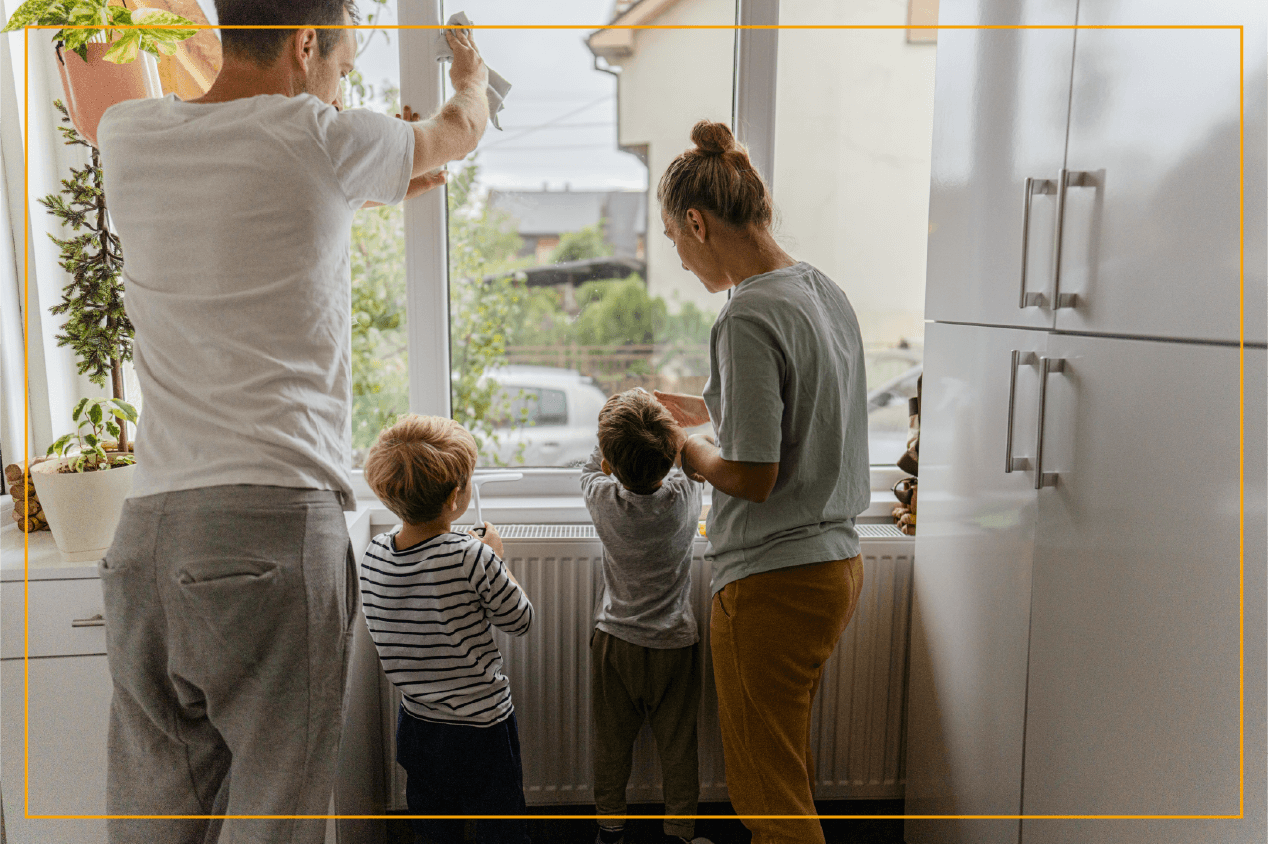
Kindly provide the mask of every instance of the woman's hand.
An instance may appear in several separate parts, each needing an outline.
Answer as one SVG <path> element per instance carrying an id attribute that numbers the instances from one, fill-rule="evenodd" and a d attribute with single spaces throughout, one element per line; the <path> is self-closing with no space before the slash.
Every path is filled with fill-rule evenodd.
<path id="1" fill-rule="evenodd" d="M 710 419 L 707 407 L 702 397 L 682 394 L 655 391 L 654 396 L 673 416 L 678 425 L 685 427 L 693 427 L 709 423 Z"/>

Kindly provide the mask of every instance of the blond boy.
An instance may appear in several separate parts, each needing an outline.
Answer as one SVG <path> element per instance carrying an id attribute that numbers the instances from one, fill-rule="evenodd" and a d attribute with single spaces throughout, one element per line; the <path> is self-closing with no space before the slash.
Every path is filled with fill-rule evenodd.
<path id="1" fill-rule="evenodd" d="M 365 616 L 385 671 L 402 693 L 397 732 L 397 760 L 407 771 L 407 804 L 412 815 L 509 815 L 525 813 L 519 741 L 509 685 L 492 632 L 494 626 L 512 635 L 526 634 L 534 616 L 530 602 L 501 559 L 504 548 L 495 527 L 485 522 L 485 537 L 451 532 L 451 526 L 468 508 L 477 453 L 472 435 L 454 420 L 410 414 L 380 434 L 367 459 L 364 476 L 375 494 L 403 523 L 399 529 L 375 537 L 361 568 L 361 593 Z M 528 840 L 524 821 L 479 821 L 478 841 L 522 844 Z M 462 844 L 462 820 L 413 820 L 416 834 L 438 844 Z"/>

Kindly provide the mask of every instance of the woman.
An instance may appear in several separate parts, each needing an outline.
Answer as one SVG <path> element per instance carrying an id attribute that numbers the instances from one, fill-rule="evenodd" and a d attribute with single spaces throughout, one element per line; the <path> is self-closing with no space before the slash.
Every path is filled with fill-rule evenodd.
<path id="1" fill-rule="evenodd" d="M 673 241 L 683 264 L 713 293 L 733 289 L 711 331 L 711 372 L 702 397 L 656 393 L 683 427 L 714 422 L 718 440 L 695 434 L 683 442 L 683 464 L 715 487 L 708 525 L 712 571 L 711 641 L 729 793 L 738 815 L 813 815 L 814 766 L 809 747 L 811 709 L 825 663 L 855 609 L 864 574 L 853 519 L 868 506 L 870 496 L 863 349 L 856 317 L 842 290 L 818 270 L 789 256 L 771 236 L 772 203 L 766 187 L 725 125 L 701 121 L 690 134 L 696 146 L 674 159 L 658 185 L 665 234 Z M 756 844 L 778 841 L 824 842 L 817 819 L 802 821 L 745 820 Z"/>

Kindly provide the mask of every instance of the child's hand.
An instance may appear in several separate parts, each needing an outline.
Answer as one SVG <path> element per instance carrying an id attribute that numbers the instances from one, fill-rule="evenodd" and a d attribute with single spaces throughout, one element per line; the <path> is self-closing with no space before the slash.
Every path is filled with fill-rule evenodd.
<path id="1" fill-rule="evenodd" d="M 500 535 L 492 524 L 486 521 L 483 526 L 483 537 L 474 529 L 468 532 L 469 534 L 478 538 L 486 545 L 490 547 L 500 558 L 504 556 L 504 547 Z"/>

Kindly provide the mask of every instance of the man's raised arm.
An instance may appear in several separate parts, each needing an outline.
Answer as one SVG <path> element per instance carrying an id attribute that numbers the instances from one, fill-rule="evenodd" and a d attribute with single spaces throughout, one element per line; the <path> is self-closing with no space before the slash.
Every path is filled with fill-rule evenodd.
<path id="1" fill-rule="evenodd" d="M 475 46 L 470 31 L 454 29 L 445 33 L 454 55 L 449 74 L 454 93 L 434 117 L 411 124 L 415 134 L 415 141 L 412 177 L 416 178 L 442 167 L 451 161 L 462 159 L 476 148 L 489 119 L 489 107 L 487 97 L 488 69 Z"/>

